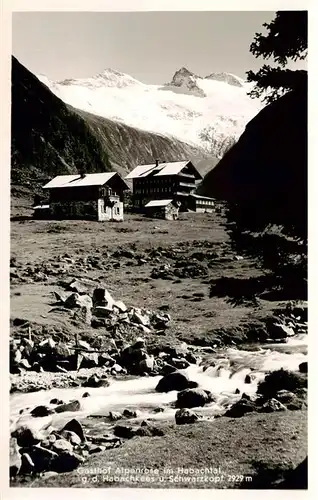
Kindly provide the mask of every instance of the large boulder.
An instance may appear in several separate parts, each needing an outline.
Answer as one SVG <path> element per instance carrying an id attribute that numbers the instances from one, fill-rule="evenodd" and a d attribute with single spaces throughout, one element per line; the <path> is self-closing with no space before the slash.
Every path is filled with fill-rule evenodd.
<path id="1" fill-rule="evenodd" d="M 54 410 L 46 406 L 42 405 L 40 405 L 31 410 L 31 412 L 30 412 L 33 417 L 42 417 L 47 416 L 55 412 L 54 411 Z"/>
<path id="2" fill-rule="evenodd" d="M 138 366 L 140 373 L 149 373 L 154 371 L 156 367 L 154 356 L 147 356 L 146 358 L 140 361 Z"/>
<path id="3" fill-rule="evenodd" d="M 276 393 L 275 398 L 276 399 L 280 402 L 284 404 L 292 403 L 296 399 L 297 399 L 296 395 L 292 392 L 283 389 L 281 390 L 280 390 Z"/>
<path id="4" fill-rule="evenodd" d="M 60 434 L 61 434 L 61 437 L 68 441 L 73 445 L 76 446 L 76 445 L 80 445 L 82 441 L 81 439 L 75 432 L 67 430 L 63 430 Z"/>
<path id="5" fill-rule="evenodd" d="M 85 442 L 85 437 L 84 432 L 82 426 L 78 420 L 76 419 L 72 419 L 64 426 L 61 432 L 65 431 L 69 431 L 73 432 L 79 436 L 82 442 Z"/>
<path id="6" fill-rule="evenodd" d="M 80 402 L 77 400 L 75 400 L 68 403 L 63 404 L 56 407 L 55 410 L 56 413 L 67 412 L 72 412 L 79 411 L 81 407 Z"/>
<path id="7" fill-rule="evenodd" d="M 281 402 L 274 398 L 269 399 L 271 400 L 266 401 L 260 409 L 259 411 L 263 413 L 269 413 L 277 411 L 286 411 L 287 409 Z"/>
<path id="8" fill-rule="evenodd" d="M 194 389 L 186 389 L 178 393 L 176 407 L 181 408 L 188 408 L 201 407 L 208 403 L 213 401 L 212 394 L 208 391 L 196 388 Z"/>
<path id="9" fill-rule="evenodd" d="M 113 309 L 114 304 L 115 302 L 113 298 L 106 288 L 96 288 L 93 293 L 93 301 L 94 307 L 97 306 L 105 306 L 109 308 L 109 309 Z"/>
<path id="10" fill-rule="evenodd" d="M 256 407 L 255 403 L 244 398 L 242 398 L 242 399 L 238 401 L 228 410 L 225 412 L 224 416 L 232 418 L 239 418 L 246 414 L 251 412 L 256 411 Z"/>
<path id="11" fill-rule="evenodd" d="M 114 429 L 114 435 L 118 437 L 130 439 L 130 438 L 134 437 L 136 431 L 132 426 L 124 424 L 120 425 L 116 425 Z"/>
<path id="12" fill-rule="evenodd" d="M 58 453 L 60 453 L 66 451 L 73 451 L 73 447 L 71 441 L 61 438 L 61 439 L 56 439 L 52 446 L 52 450 Z"/>
<path id="13" fill-rule="evenodd" d="M 166 375 L 177 371 L 177 368 L 168 363 L 164 363 L 161 367 L 160 369 L 160 373 L 163 375 Z"/>
<path id="14" fill-rule="evenodd" d="M 12 433 L 12 437 L 16 438 L 18 446 L 22 447 L 27 448 L 33 445 L 37 444 L 41 441 L 42 437 L 37 431 L 26 425 L 24 425 L 19 427 Z"/>
<path id="15" fill-rule="evenodd" d="M 35 469 L 35 465 L 33 461 L 28 453 L 23 453 L 21 456 L 21 467 L 19 473 L 21 475 L 27 475 L 32 473 Z"/>
<path id="16" fill-rule="evenodd" d="M 59 454 L 52 464 L 52 470 L 61 473 L 65 472 L 69 472 L 77 468 L 80 464 L 84 462 L 84 458 L 77 454 L 71 451 L 66 450 Z"/>
<path id="17" fill-rule="evenodd" d="M 38 472 L 46 471 L 51 469 L 55 461 L 58 457 L 57 453 L 47 448 L 43 447 L 39 445 L 36 445 L 31 448 L 29 455 L 34 465 L 35 470 Z"/>
<path id="18" fill-rule="evenodd" d="M 175 414 L 175 420 L 177 425 L 190 424 L 191 424 L 197 421 L 198 417 L 195 413 L 190 410 L 182 408 L 182 409 L 177 410 Z"/>
<path id="19" fill-rule="evenodd" d="M 190 381 L 188 375 L 185 373 L 177 371 L 171 373 L 164 376 L 158 383 L 156 387 L 156 391 L 159 392 L 180 391 L 184 390 L 184 389 L 197 387 L 196 383 Z"/>
<path id="20" fill-rule="evenodd" d="M 308 373 L 308 362 L 303 362 L 299 364 L 299 369 L 300 373 Z"/>
<path id="21" fill-rule="evenodd" d="M 90 376 L 87 380 L 83 382 L 82 386 L 85 387 L 99 388 L 100 387 L 107 387 L 111 384 L 106 376 L 102 377 L 95 375 Z"/>
<path id="22" fill-rule="evenodd" d="M 72 293 L 66 300 L 64 304 L 66 306 L 65 307 L 73 309 L 74 308 L 80 308 L 84 307 L 88 308 L 92 308 L 93 304 L 91 297 L 88 295 L 80 295 L 77 293 Z"/>

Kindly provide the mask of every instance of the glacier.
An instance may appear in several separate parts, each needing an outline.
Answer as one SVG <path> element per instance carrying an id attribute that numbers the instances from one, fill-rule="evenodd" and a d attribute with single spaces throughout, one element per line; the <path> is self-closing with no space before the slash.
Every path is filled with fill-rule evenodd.
<path id="1" fill-rule="evenodd" d="M 55 82 L 43 75 L 37 75 L 38 79 L 44 84 L 58 97 L 67 104 L 84 111 L 122 123 L 143 130 L 167 136 L 172 136 L 189 144 L 201 147 L 207 151 L 212 148 L 214 154 L 222 156 L 223 150 L 240 136 L 248 122 L 259 112 L 263 105 L 260 100 L 250 98 L 247 94 L 252 87 L 250 83 L 230 73 L 212 73 L 205 77 L 197 76 L 186 68 L 182 68 L 173 75 L 172 81 L 162 85 L 145 84 L 124 73 L 109 69 L 90 78 L 69 79 Z"/>

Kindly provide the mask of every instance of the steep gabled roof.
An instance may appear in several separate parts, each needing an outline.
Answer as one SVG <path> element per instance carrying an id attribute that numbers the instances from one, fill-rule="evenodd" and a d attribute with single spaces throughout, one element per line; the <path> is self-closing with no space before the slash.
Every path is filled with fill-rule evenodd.
<path id="1" fill-rule="evenodd" d="M 186 165 L 190 164 L 194 170 L 197 180 L 202 178 L 200 174 L 194 166 L 191 161 L 183 161 L 181 162 L 166 162 L 157 164 L 140 165 L 133 169 L 126 177 L 126 179 L 131 179 L 142 178 L 146 177 L 150 175 L 157 176 L 178 175 Z"/>
<path id="2" fill-rule="evenodd" d="M 82 178 L 82 176 L 78 174 L 74 175 L 61 175 L 57 176 L 47 183 L 42 189 L 62 188 L 66 187 L 68 188 L 73 187 L 102 186 L 106 184 L 110 179 L 116 176 L 120 179 L 125 186 L 126 190 L 128 187 L 125 182 L 117 172 L 102 172 L 104 173 L 99 173 L 85 174 Z"/>

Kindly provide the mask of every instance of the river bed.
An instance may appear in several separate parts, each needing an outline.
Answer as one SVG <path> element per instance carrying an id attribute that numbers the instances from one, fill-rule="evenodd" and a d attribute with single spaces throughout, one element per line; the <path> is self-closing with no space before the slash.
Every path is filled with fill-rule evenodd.
<path id="1" fill-rule="evenodd" d="M 10 397 L 10 408 L 11 430 L 26 424 L 38 430 L 51 426 L 58 429 L 72 418 L 83 419 L 89 416 L 107 416 L 111 410 L 121 412 L 125 409 L 138 410 L 138 417 L 129 420 L 136 422 L 147 419 L 168 421 L 174 419 L 175 409 L 173 405 L 177 398 L 177 390 L 166 393 L 159 393 L 154 390 L 162 376 L 149 377 L 144 376 L 129 379 L 112 379 L 109 387 L 83 389 L 83 387 L 69 388 L 57 388 L 49 390 L 26 393 L 13 393 Z M 283 343 L 266 344 L 253 351 L 231 348 L 222 349 L 215 353 L 206 353 L 202 350 L 200 364 L 190 365 L 185 371 L 190 379 L 198 383 L 200 388 L 211 391 L 216 401 L 201 408 L 196 408 L 195 412 L 203 418 L 208 419 L 221 414 L 241 397 L 242 392 L 251 395 L 256 393 L 258 383 L 270 372 L 281 368 L 293 371 L 298 371 L 299 364 L 307 360 L 307 334 L 300 334 L 289 338 Z M 30 410 L 36 406 L 43 405 L 55 407 L 49 403 L 54 397 L 66 402 L 76 399 L 80 401 L 81 407 L 80 411 L 53 414 L 46 417 L 35 418 L 30 415 Z M 250 383 L 246 383 L 246 375 L 250 375 Z M 82 398 L 87 390 L 91 396 Z M 156 412 L 157 407 L 161 407 L 164 411 Z"/>

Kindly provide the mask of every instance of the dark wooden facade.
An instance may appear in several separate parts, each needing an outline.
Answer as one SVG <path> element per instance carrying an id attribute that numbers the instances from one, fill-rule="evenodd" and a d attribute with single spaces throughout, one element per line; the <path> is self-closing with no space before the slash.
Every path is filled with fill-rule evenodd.
<path id="1" fill-rule="evenodd" d="M 132 199 L 134 208 L 141 210 L 151 200 L 172 198 L 175 201 L 179 201 L 181 204 L 181 210 L 186 208 L 186 201 L 189 195 L 195 191 L 196 187 L 196 180 L 201 179 L 200 175 L 195 169 L 191 162 L 188 162 L 180 172 L 167 175 L 155 175 L 159 172 L 155 170 L 144 176 L 133 178 L 133 195 Z"/>

